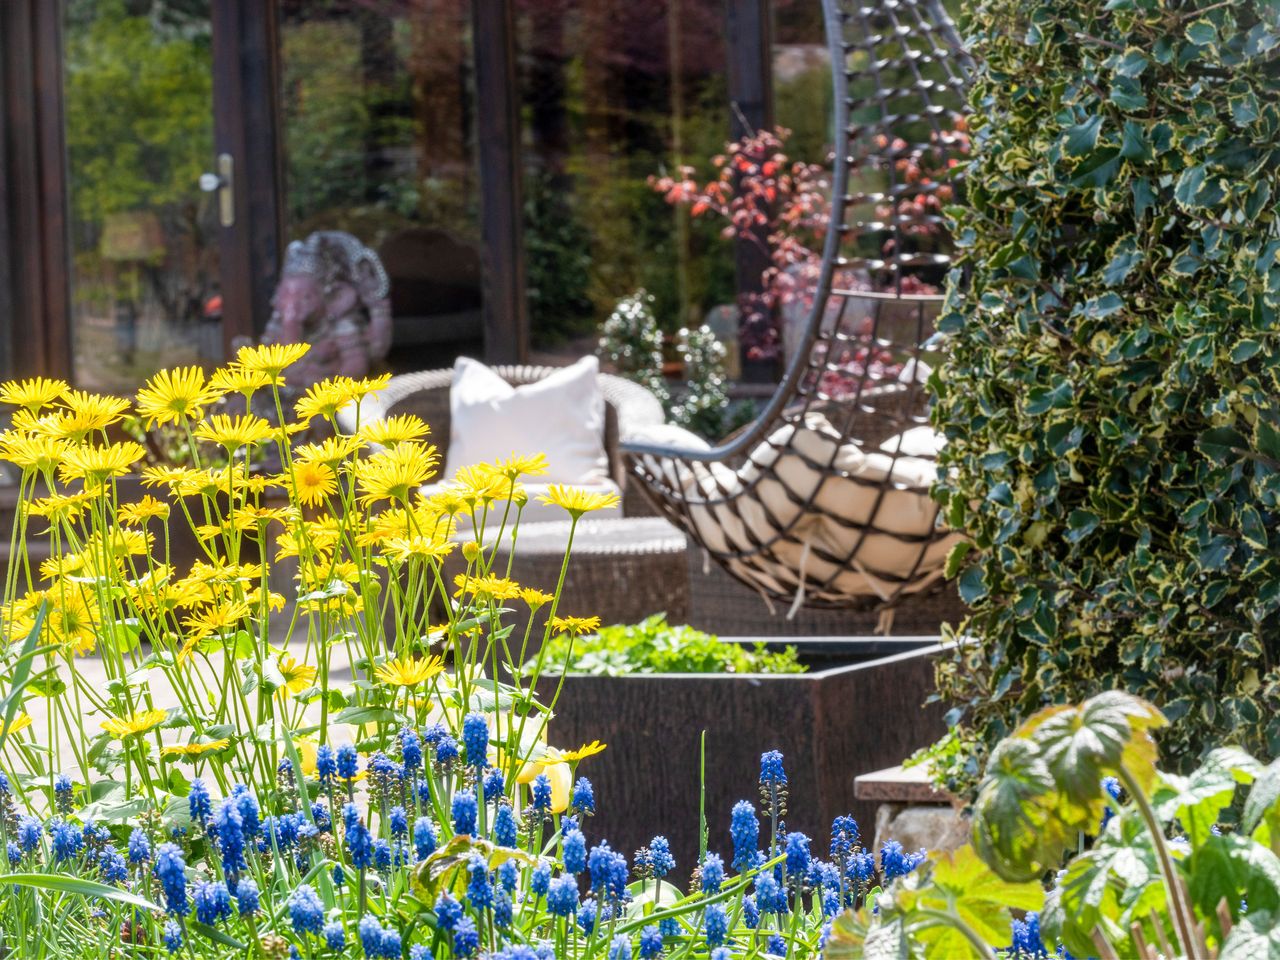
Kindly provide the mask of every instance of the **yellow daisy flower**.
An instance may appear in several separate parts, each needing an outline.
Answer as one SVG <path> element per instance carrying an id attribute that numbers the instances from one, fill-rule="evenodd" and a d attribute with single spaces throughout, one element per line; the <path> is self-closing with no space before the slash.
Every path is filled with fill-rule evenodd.
<path id="1" fill-rule="evenodd" d="M 33 412 L 58 400 L 68 390 L 68 384 L 61 380 L 38 377 L 32 379 L 9 381 L 0 386 L 0 402 L 22 407 Z"/>
<path id="2" fill-rule="evenodd" d="M 24 469 L 29 469 L 45 474 L 59 465 L 69 445 L 65 440 L 47 436 L 7 434 L 0 442 L 0 457 L 7 460 Z"/>
<path id="3" fill-rule="evenodd" d="M 171 508 L 168 504 L 147 494 L 140 500 L 134 503 L 127 503 L 120 506 L 117 516 L 120 523 L 129 526 L 144 526 L 149 519 L 157 519 L 166 520 L 170 516 Z"/>
<path id="4" fill-rule="evenodd" d="M 521 476 L 535 476 L 544 475 L 549 469 L 546 455 L 541 453 L 531 456 L 520 456 L 513 454 L 508 458 L 497 461 L 494 465 L 496 471 L 511 480 L 515 480 Z"/>
<path id="5" fill-rule="evenodd" d="M 363 378 L 358 380 L 351 378 L 345 378 L 347 388 L 355 401 L 360 401 L 372 394 L 382 390 L 388 385 L 392 375 L 388 372 L 371 378 Z"/>
<path id="6" fill-rule="evenodd" d="M 32 719 L 26 712 L 20 711 L 15 714 L 12 721 L 7 724 L 0 724 L 5 736 L 11 735 L 29 727 L 32 725 Z"/>
<path id="7" fill-rule="evenodd" d="M 64 495 L 54 495 L 49 497 L 27 502 L 24 508 L 29 515 L 42 517 L 53 521 L 70 520 L 79 517 L 95 497 L 88 493 L 80 492 Z"/>
<path id="8" fill-rule="evenodd" d="M 251 414 L 233 417 L 226 415 L 214 415 L 197 428 L 194 435 L 198 438 L 221 445 L 230 451 L 242 447 L 255 445 L 272 437 L 274 432 L 269 422 L 262 418 Z"/>
<path id="9" fill-rule="evenodd" d="M 281 696 L 288 694 L 297 694 L 311 686 L 317 674 L 317 667 L 299 662 L 290 655 L 285 655 L 280 658 L 278 665 L 280 671 L 285 680 L 285 686 L 276 692 Z"/>
<path id="10" fill-rule="evenodd" d="M 607 744 L 603 744 L 598 740 L 593 740 L 591 743 L 583 745 L 575 750 L 561 752 L 561 758 L 569 762 L 580 761 L 589 757 L 597 755 L 606 749 Z"/>
<path id="11" fill-rule="evenodd" d="M 83 479 L 86 485 L 92 487 L 101 486 L 109 478 L 126 474 L 134 464 L 145 457 L 147 450 L 133 440 L 102 447 L 85 444 L 72 445 L 68 447 L 59 466 L 59 476 L 65 483 L 77 479 Z"/>
<path id="12" fill-rule="evenodd" d="M 359 437 L 369 442 L 386 447 L 393 447 L 400 443 L 422 439 L 429 435 L 431 428 L 419 417 L 412 414 L 403 414 L 373 421 L 362 425 L 357 433 Z"/>
<path id="13" fill-rule="evenodd" d="M 130 405 L 127 399 L 68 389 L 63 395 L 62 402 L 70 413 L 49 421 L 49 429 L 56 435 L 80 440 L 88 431 L 101 430 L 122 419 Z"/>
<path id="14" fill-rule="evenodd" d="M 366 459 L 354 462 L 352 466 L 361 490 L 360 502 L 366 504 L 387 500 L 407 502 L 412 493 L 434 475 L 439 459 L 434 446 L 415 443 L 402 443 L 394 448 L 386 450 Z"/>
<path id="15" fill-rule="evenodd" d="M 583 618 L 579 617 L 563 617 L 557 616 L 552 619 L 551 624 L 553 629 L 558 633 L 562 634 L 568 632 L 576 636 L 596 630 L 600 627 L 601 622 L 599 617 L 595 616 Z"/>
<path id="16" fill-rule="evenodd" d="M 250 608 L 244 601 L 230 600 L 195 611 L 182 624 L 202 638 L 217 633 L 225 633 L 237 627 L 250 613 Z"/>
<path id="17" fill-rule="evenodd" d="M 291 343 L 289 344 L 265 344 L 241 347 L 236 358 L 239 365 L 246 370 L 266 375 L 272 383 L 280 383 L 283 370 L 303 357 L 309 351 L 309 343 Z"/>
<path id="18" fill-rule="evenodd" d="M 145 733 L 164 722 L 167 718 L 167 712 L 162 709 L 137 711 L 128 717 L 111 718 L 101 724 L 102 729 L 112 734 L 115 738 L 123 740 L 128 737 Z"/>
<path id="19" fill-rule="evenodd" d="M 456 574 L 454 582 L 458 589 L 455 593 L 456 597 L 468 592 L 475 596 L 497 600 L 513 599 L 520 595 L 520 585 L 514 581 L 508 579 L 492 576 L 473 576 L 469 577 L 465 574 Z"/>
<path id="20" fill-rule="evenodd" d="M 334 494 L 337 489 L 335 472 L 328 464 L 317 461 L 295 463 L 292 478 L 294 492 L 299 502 L 309 506 L 321 503 L 325 498 Z M 287 485 L 290 478 L 286 475 L 281 475 L 281 482 Z"/>
<path id="21" fill-rule="evenodd" d="M 231 744 L 230 738 L 221 738 L 204 742 L 196 742 L 180 745 L 170 745 L 162 747 L 161 752 L 162 757 L 193 759 L 201 757 L 207 754 L 226 750 Z"/>
<path id="22" fill-rule="evenodd" d="M 456 543 L 446 539 L 442 540 L 429 536 L 414 536 L 412 537 L 391 537 L 382 541 L 382 549 L 385 554 L 400 562 L 404 562 L 411 557 L 441 559 L 449 555 L 456 547 Z"/>
<path id="23" fill-rule="evenodd" d="M 532 610 L 536 610 L 554 599 L 554 595 L 534 588 L 522 588 L 519 593 L 520 599 L 526 603 Z"/>
<path id="24" fill-rule="evenodd" d="M 325 379 L 313 385 L 295 404 L 295 409 L 299 417 L 310 420 L 315 417 L 324 417 L 332 422 L 337 412 L 355 400 L 350 388 L 351 382 L 349 378 Z"/>
<path id="25" fill-rule="evenodd" d="M 541 502 L 561 507 L 571 514 L 575 519 L 587 512 L 615 507 L 620 501 L 620 497 L 614 492 L 592 492 L 581 489 L 559 485 L 551 485 L 547 493 L 539 497 Z"/>
<path id="26" fill-rule="evenodd" d="M 390 660 L 376 668 L 375 675 L 381 681 L 390 685 L 401 687 L 414 687 L 443 672 L 443 661 L 438 656 L 421 659 L 407 657 Z"/>
<path id="27" fill-rule="evenodd" d="M 331 467 L 335 467 L 359 450 L 363 445 L 363 441 L 356 437 L 340 436 L 331 436 L 318 443 L 307 444 L 297 448 L 294 452 L 294 463 L 323 463 Z"/>
<path id="28" fill-rule="evenodd" d="M 159 371 L 136 395 L 136 409 L 139 415 L 145 418 L 148 427 L 169 422 L 179 422 L 185 419 L 198 420 L 205 406 L 218 398 L 219 393 L 206 382 L 204 371 L 198 367 L 192 366 Z"/>
<path id="29" fill-rule="evenodd" d="M 267 386 L 272 382 L 271 377 L 259 371 L 247 369 L 240 365 L 234 363 L 215 371 L 210 379 L 209 388 L 219 394 L 238 393 L 245 397 L 247 401 L 257 390 Z"/>
<path id="30" fill-rule="evenodd" d="M 41 578 L 51 580 L 80 573 L 84 569 L 85 563 L 83 556 L 79 553 L 67 553 L 59 556 L 49 557 L 42 561 L 39 567 Z"/>

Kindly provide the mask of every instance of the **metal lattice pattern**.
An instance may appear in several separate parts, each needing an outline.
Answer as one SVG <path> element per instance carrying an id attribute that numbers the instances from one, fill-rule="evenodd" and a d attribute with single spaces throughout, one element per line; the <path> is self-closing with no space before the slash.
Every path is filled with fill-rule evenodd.
<path id="1" fill-rule="evenodd" d="M 968 63 L 951 22 L 936 0 L 882 0 L 866 5 L 840 0 L 824 0 L 829 45 L 834 65 L 837 139 L 832 179 L 831 223 L 807 325 L 777 392 L 754 424 L 715 449 L 690 450 L 633 442 L 624 445 L 630 468 L 661 512 L 697 540 L 731 573 L 774 600 L 828 607 L 886 606 L 936 585 L 955 535 L 939 527 L 928 488 L 936 472 L 937 439 L 927 425 L 926 378 L 937 358 L 929 348 L 951 252 L 941 211 L 959 185 L 946 172 L 967 146 L 961 115 Z"/>

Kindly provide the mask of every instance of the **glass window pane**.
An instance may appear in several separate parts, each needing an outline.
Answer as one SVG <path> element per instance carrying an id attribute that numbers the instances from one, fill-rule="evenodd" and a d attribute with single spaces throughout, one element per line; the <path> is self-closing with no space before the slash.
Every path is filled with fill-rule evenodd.
<path id="1" fill-rule="evenodd" d="M 528 0 L 520 5 L 519 63 L 525 126 L 526 241 L 532 338 L 537 345 L 592 334 L 619 299 L 643 287 L 656 297 L 655 312 L 667 330 L 702 321 L 711 307 L 735 301 L 732 247 L 719 236 L 720 223 L 690 219 L 686 211 L 669 206 L 647 183 L 648 177 L 688 163 L 710 177 L 710 158 L 722 150 L 730 128 L 726 79 L 724 0 Z"/>
<path id="2" fill-rule="evenodd" d="M 156 3 L 134 0 L 69 0 L 66 7 L 64 75 L 72 256 L 72 299 L 73 377 L 79 386 L 106 391 L 129 392 L 161 366 L 217 362 L 222 351 L 215 209 L 212 197 L 199 191 L 198 176 L 210 166 L 213 152 L 211 42 L 208 0 Z"/>
<path id="3" fill-rule="evenodd" d="M 379 253 L 390 277 L 393 320 L 392 368 L 405 370 L 446 362 L 458 350 L 480 350 L 481 281 L 477 177 L 474 156 L 470 3 L 466 0 L 281 0 L 282 106 L 286 148 L 286 200 L 288 240 L 299 239 L 319 229 L 350 232 Z"/>

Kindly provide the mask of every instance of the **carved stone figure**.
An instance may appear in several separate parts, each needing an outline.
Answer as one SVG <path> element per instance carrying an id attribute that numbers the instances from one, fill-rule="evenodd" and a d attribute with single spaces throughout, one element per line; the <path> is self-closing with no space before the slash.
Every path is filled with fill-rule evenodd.
<path id="1" fill-rule="evenodd" d="M 322 379 L 337 375 L 363 377 L 388 354 L 392 333 L 388 277 L 377 254 L 349 233 L 334 231 L 317 231 L 300 241 L 293 241 L 287 248 L 280 280 L 273 297 L 273 312 L 262 338 L 263 343 L 310 342 L 310 353 L 289 370 L 287 377 L 291 389 L 303 389 Z"/>

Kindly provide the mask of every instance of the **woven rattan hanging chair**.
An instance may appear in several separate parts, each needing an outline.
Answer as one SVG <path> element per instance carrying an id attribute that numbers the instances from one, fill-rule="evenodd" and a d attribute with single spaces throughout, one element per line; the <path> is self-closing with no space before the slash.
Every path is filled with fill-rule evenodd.
<path id="1" fill-rule="evenodd" d="M 923 157 L 930 169 L 943 169 L 967 147 L 960 117 L 969 64 L 952 23 L 937 0 L 823 0 L 835 89 L 835 140 L 830 223 L 809 318 L 778 389 L 754 424 L 716 448 L 697 450 L 639 442 L 623 444 L 630 469 L 661 513 L 691 536 L 732 575 L 783 605 L 891 610 L 900 600 L 940 586 L 944 559 L 956 536 L 941 527 L 927 489 L 936 472 L 937 439 L 927 425 L 926 375 L 938 359 L 929 348 L 942 298 L 937 291 L 951 262 L 939 200 L 956 189 L 955 180 L 913 176 L 910 160 Z"/>

